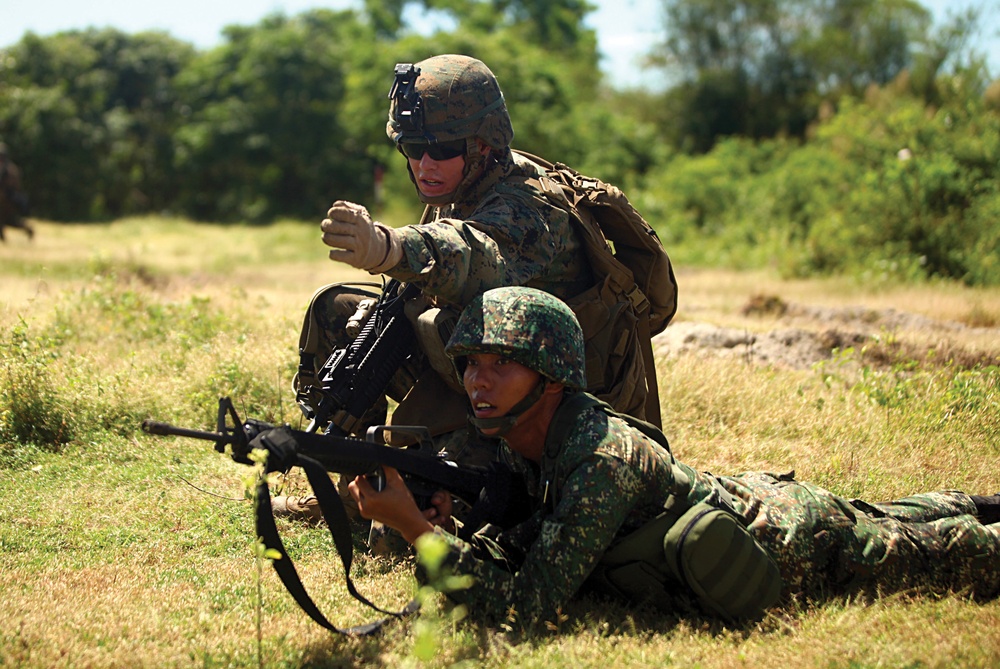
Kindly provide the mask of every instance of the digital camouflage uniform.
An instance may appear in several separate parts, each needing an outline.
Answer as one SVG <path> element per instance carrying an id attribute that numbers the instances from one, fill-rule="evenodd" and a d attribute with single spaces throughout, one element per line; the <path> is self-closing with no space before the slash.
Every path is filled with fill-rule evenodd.
<path id="1" fill-rule="evenodd" d="M 825 595 L 865 588 L 896 589 L 917 585 L 941 589 L 969 589 L 979 597 L 995 597 L 1000 589 L 1000 524 L 984 525 L 975 518 L 976 506 L 968 495 L 958 492 L 927 493 L 888 504 L 853 503 L 815 486 L 795 481 L 790 474 L 749 473 L 728 477 L 699 472 L 673 458 L 668 450 L 622 419 L 594 406 L 583 411 L 559 443 L 553 432 L 568 404 L 564 399 L 552 422 L 537 480 L 532 482 L 534 513 L 524 522 L 494 536 L 474 535 L 468 542 L 437 529 L 451 547 L 445 566 L 475 578 L 473 587 L 448 596 L 494 621 L 503 621 L 512 606 L 522 622 L 555 620 L 556 611 L 584 587 L 611 543 L 633 532 L 659 515 L 667 503 L 691 506 L 701 501 L 720 508 L 729 506 L 778 565 L 788 594 Z M 554 364 L 545 358 L 529 359 L 530 347 L 558 336 L 551 331 L 565 328 L 564 324 L 553 326 L 543 317 L 505 331 L 480 325 L 511 309 L 511 298 L 522 293 L 517 288 L 487 293 L 482 304 L 477 300 L 462 316 L 448 349 L 460 366 L 463 357 L 476 351 L 504 354 L 543 373 Z M 686 593 L 677 593 L 677 603 L 686 601 Z M 510 334 L 520 329 L 521 343 Z M 669 609 L 673 602 L 657 602 Z"/>
<path id="2" fill-rule="evenodd" d="M 523 182 L 524 177 L 541 175 L 540 167 L 522 157 L 506 152 L 456 203 L 433 209 L 432 220 L 423 224 L 401 228 L 404 261 L 386 273 L 402 282 L 418 284 L 425 293 L 453 306 L 464 307 L 474 297 L 488 289 L 501 286 L 525 285 L 541 289 L 567 300 L 589 287 L 593 282 L 580 240 L 565 210 L 555 207 L 540 193 Z"/>

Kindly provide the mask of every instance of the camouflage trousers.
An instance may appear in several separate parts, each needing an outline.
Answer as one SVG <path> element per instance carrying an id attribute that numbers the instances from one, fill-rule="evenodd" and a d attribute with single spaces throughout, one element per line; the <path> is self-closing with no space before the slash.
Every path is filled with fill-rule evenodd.
<path id="1" fill-rule="evenodd" d="M 938 591 L 966 591 L 982 599 L 1000 595 L 1000 524 L 982 525 L 975 517 L 975 505 L 967 494 L 955 491 L 920 494 L 892 502 L 875 504 L 844 499 L 814 485 L 761 472 L 719 479 L 743 504 L 750 531 L 777 561 L 788 589 L 811 597 L 865 590 L 891 591 L 923 586 Z"/>

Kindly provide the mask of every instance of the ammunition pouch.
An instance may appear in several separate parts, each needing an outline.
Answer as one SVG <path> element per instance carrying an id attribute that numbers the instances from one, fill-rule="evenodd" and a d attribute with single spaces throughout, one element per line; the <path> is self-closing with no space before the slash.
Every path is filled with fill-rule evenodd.
<path id="1" fill-rule="evenodd" d="M 407 304 L 404 311 L 413 326 L 415 335 L 428 363 L 441 377 L 450 388 L 464 395 L 464 389 L 450 358 L 445 354 L 445 346 L 453 332 L 460 313 L 453 308 L 432 306 L 425 298 L 412 300 Z"/>

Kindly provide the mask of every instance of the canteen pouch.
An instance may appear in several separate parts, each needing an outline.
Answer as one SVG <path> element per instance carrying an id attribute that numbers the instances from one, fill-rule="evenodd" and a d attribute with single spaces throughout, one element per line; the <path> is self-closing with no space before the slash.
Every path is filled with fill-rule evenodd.
<path id="1" fill-rule="evenodd" d="M 677 579 L 691 589 L 705 609 L 728 620 L 742 620 L 759 618 L 765 610 L 778 601 L 783 586 L 780 573 L 774 560 L 732 513 L 700 502 L 688 510 L 668 529 L 663 539 L 663 552 L 668 570 Z"/>
<path id="2" fill-rule="evenodd" d="M 669 592 L 675 588 L 669 577 L 662 548 L 664 535 L 677 519 L 677 515 L 668 511 L 649 522 L 614 545 L 605 554 L 589 580 L 589 586 L 607 595 L 621 597 L 635 604 L 649 603 L 668 610 Z"/>

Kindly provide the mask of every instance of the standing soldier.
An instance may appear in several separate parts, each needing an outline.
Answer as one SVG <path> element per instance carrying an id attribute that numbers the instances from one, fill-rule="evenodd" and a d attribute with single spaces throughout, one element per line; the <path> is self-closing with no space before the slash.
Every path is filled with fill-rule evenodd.
<path id="1" fill-rule="evenodd" d="M 29 213 L 28 198 L 22 187 L 20 168 L 11 161 L 7 144 L 0 143 L 0 241 L 5 241 L 4 229 L 8 227 L 13 228 L 19 228 L 25 231 L 31 240 L 34 235 L 34 230 L 24 218 Z"/>
<path id="2" fill-rule="evenodd" d="M 560 608 L 585 586 L 682 613 L 692 607 L 729 619 L 753 618 L 787 594 L 814 597 L 861 590 L 894 590 L 915 586 L 941 590 L 966 590 L 983 599 L 1000 595 L 1000 496 L 973 496 L 954 491 L 915 495 L 891 504 L 869 504 L 840 497 L 788 475 L 749 473 L 736 476 L 712 476 L 675 460 L 661 432 L 620 414 L 583 392 L 584 353 L 582 331 L 572 311 L 554 296 L 522 286 L 490 290 L 465 308 L 447 348 L 464 383 L 475 426 L 489 436 L 503 435 L 510 448 L 538 467 L 531 514 L 510 526 L 461 538 L 449 531 L 450 497 L 439 492 L 432 500 L 436 507 L 421 513 L 397 471 L 386 467 L 385 489 L 377 493 L 363 476 L 349 484 L 362 515 L 395 528 L 410 543 L 431 532 L 447 544 L 444 572 L 472 576 L 470 587 L 447 595 L 499 625 L 513 613 L 521 624 L 554 621 Z"/>

